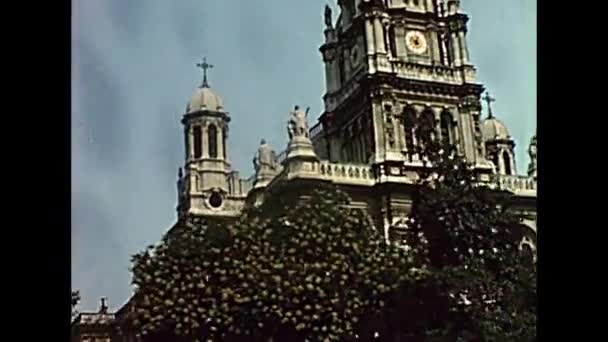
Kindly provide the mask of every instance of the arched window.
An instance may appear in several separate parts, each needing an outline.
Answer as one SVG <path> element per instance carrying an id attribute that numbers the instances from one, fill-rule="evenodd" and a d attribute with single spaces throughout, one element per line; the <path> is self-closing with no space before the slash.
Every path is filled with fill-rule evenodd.
<path id="1" fill-rule="evenodd" d="M 494 163 L 495 169 L 497 174 L 500 174 L 499 159 L 498 154 L 497 152 L 492 155 L 492 162 Z"/>
<path id="2" fill-rule="evenodd" d="M 217 158 L 217 130 L 216 126 L 212 124 L 213 125 L 209 125 L 208 130 L 208 139 L 209 157 L 212 158 Z"/>
<path id="3" fill-rule="evenodd" d="M 445 143 L 452 144 L 454 143 L 453 130 L 453 121 L 452 116 L 449 112 L 444 112 L 441 114 L 440 123 L 442 141 Z"/>
<path id="4" fill-rule="evenodd" d="M 423 112 L 421 115 L 421 119 L 419 125 L 419 134 L 424 135 L 421 138 L 432 140 L 435 138 L 436 128 L 436 123 L 433 111 L 427 108 Z"/>
<path id="5" fill-rule="evenodd" d="M 505 174 L 508 175 L 512 175 L 511 163 L 511 159 L 509 154 L 507 151 L 503 151 L 503 159 Z"/>
<path id="6" fill-rule="evenodd" d="M 194 147 L 193 145 L 194 151 L 194 158 L 200 158 L 202 154 L 202 140 L 201 127 L 199 126 L 194 126 L 193 129 L 193 139 Z"/>

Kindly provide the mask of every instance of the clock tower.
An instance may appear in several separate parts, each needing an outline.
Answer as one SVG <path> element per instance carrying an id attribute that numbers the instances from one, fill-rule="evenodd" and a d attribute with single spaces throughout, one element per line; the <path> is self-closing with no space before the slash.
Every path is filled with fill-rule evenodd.
<path id="1" fill-rule="evenodd" d="M 373 164 L 379 174 L 389 175 L 396 172 L 401 177 L 423 166 L 417 151 L 418 140 L 412 126 L 415 118 L 426 116 L 436 123 L 436 137 L 450 142 L 457 146 L 458 152 L 475 165 L 480 171 L 491 172 L 492 166 L 485 159 L 484 143 L 480 123 L 482 85 L 477 82 L 475 68 L 470 62 L 466 36 L 468 16 L 462 12 L 459 0 L 338 0 L 340 12 L 334 25 L 331 8 L 325 7 L 325 43 L 319 48 L 325 65 L 326 89 L 324 97 L 325 108 L 311 134 L 317 155 L 332 162 L 363 164 Z"/>

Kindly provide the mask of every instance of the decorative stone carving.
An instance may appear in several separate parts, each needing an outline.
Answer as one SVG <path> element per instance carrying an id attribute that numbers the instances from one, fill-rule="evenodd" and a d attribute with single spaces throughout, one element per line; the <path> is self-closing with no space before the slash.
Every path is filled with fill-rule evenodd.
<path id="1" fill-rule="evenodd" d="M 256 176 L 266 171 L 271 171 L 273 172 L 277 170 L 277 159 L 275 151 L 271 147 L 264 139 L 262 139 L 259 146 L 258 150 L 253 159 L 254 168 L 256 173 Z"/>
<path id="2" fill-rule="evenodd" d="M 290 115 L 290 118 L 288 122 L 287 128 L 290 140 L 292 140 L 296 137 L 300 137 L 309 138 L 309 129 L 307 121 L 308 112 L 310 108 L 308 107 L 305 112 L 299 109 L 299 106 L 296 105 Z"/>

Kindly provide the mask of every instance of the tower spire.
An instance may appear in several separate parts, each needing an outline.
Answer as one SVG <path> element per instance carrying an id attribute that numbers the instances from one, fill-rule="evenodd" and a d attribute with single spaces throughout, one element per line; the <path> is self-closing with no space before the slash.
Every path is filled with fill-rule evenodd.
<path id="1" fill-rule="evenodd" d="M 488 108 L 488 118 L 493 118 L 492 108 L 491 107 L 491 103 L 497 101 L 489 94 L 488 90 L 485 95 L 482 99 L 486 101 Z"/>
<path id="2" fill-rule="evenodd" d="M 207 70 L 213 68 L 213 65 L 207 63 L 206 58 L 207 57 L 203 57 L 202 63 L 198 63 L 195 65 L 203 70 L 203 81 L 201 87 L 202 88 L 209 88 L 207 77 Z"/>

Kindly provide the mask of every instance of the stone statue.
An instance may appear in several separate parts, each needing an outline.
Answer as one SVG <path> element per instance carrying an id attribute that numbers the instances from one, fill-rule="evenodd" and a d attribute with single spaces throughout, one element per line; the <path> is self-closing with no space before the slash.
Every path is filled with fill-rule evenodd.
<path id="1" fill-rule="evenodd" d="M 528 166 L 528 176 L 535 177 L 536 177 L 537 173 L 537 140 L 536 135 L 534 135 L 531 140 L 528 150 L 528 153 L 530 158 L 530 162 Z"/>
<path id="2" fill-rule="evenodd" d="M 294 110 L 289 114 L 291 115 L 287 126 L 289 138 L 291 140 L 297 137 L 309 138 L 309 129 L 307 121 L 308 112 L 310 108 L 309 106 L 305 112 L 299 109 L 299 106 L 295 105 Z"/>
<path id="3" fill-rule="evenodd" d="M 332 11 L 329 5 L 326 5 L 325 8 L 325 24 L 327 29 L 329 29 L 333 28 L 332 21 Z"/>
<path id="4" fill-rule="evenodd" d="M 184 184 L 183 171 L 181 167 L 180 167 L 178 171 L 178 180 L 177 182 L 178 192 L 180 196 L 184 191 Z"/>
<path id="5" fill-rule="evenodd" d="M 263 171 L 275 171 L 277 167 L 277 160 L 276 155 L 269 144 L 263 139 L 262 139 L 258 150 L 253 159 L 253 162 L 256 173 L 256 175 Z"/>

